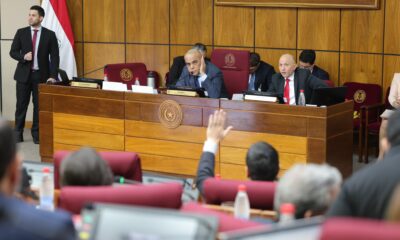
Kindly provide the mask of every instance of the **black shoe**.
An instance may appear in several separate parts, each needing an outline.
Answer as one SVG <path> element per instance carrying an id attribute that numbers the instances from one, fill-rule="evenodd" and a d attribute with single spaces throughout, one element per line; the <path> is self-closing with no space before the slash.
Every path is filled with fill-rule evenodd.
<path id="1" fill-rule="evenodd" d="M 15 133 L 15 139 L 17 143 L 23 142 L 24 140 L 23 139 L 23 135 L 19 133 Z"/>
<path id="2" fill-rule="evenodd" d="M 34 145 L 35 144 L 39 144 L 39 139 L 37 138 L 33 138 Z"/>

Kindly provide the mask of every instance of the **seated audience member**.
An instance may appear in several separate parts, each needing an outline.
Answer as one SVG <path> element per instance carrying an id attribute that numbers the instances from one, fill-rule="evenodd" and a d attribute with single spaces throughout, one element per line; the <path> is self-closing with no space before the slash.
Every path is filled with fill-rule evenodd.
<path id="1" fill-rule="evenodd" d="M 367 165 L 362 169 L 354 173 L 349 179 L 344 182 L 342 189 L 338 197 L 328 212 L 328 216 L 347 216 L 378 219 L 383 219 L 391 197 L 395 189 L 400 182 L 400 111 L 396 110 L 391 116 L 388 121 L 386 137 L 382 139 L 381 145 L 385 151 L 384 158 L 376 163 Z"/>
<path id="2" fill-rule="evenodd" d="M 198 167 L 197 173 L 196 184 L 200 192 L 203 193 L 203 183 L 207 178 L 214 177 L 215 161 L 215 155 L 219 144 L 232 128 L 231 126 L 225 128 L 226 114 L 223 110 L 217 110 L 214 114 L 210 115 L 207 130 L 207 139 L 204 144 L 203 151 Z M 246 158 L 247 171 L 248 176 L 251 180 L 264 181 L 275 181 L 279 170 L 279 159 L 277 151 L 270 145 L 264 142 L 257 142 L 250 147 L 247 153 Z"/>
<path id="3" fill-rule="evenodd" d="M 283 96 L 286 104 L 295 105 L 298 103 L 298 99 L 300 94 L 300 90 L 304 90 L 305 97 L 307 105 L 310 101 L 314 89 L 328 86 L 325 82 L 317 78 L 311 74 L 308 70 L 297 68 L 294 57 L 289 54 L 285 54 L 280 57 L 279 64 L 279 68 L 280 72 L 273 75 L 271 83 L 269 87 L 268 92 L 279 95 Z"/>
<path id="4" fill-rule="evenodd" d="M 169 80 L 168 86 L 175 86 L 176 82 L 178 81 L 180 76 L 182 73 L 184 66 L 185 68 L 185 63 L 184 56 L 178 56 L 173 59 L 173 64 L 172 64 L 168 74 L 168 82 Z M 196 49 L 200 51 L 206 61 L 210 61 L 211 60 L 206 57 L 207 51 L 207 49 L 205 45 L 201 43 L 196 43 L 192 48 L 192 49 Z"/>
<path id="5" fill-rule="evenodd" d="M 292 203 L 295 207 L 295 218 L 297 219 L 310 217 L 324 214 L 338 194 L 342 180 L 341 175 L 337 169 L 328 165 L 306 164 L 296 164 L 285 173 L 280 179 L 277 186 L 274 199 L 274 207 L 276 211 L 279 211 L 281 204 L 288 203 Z"/>
<path id="6" fill-rule="evenodd" d="M 386 130 L 388 119 L 395 110 L 400 108 L 400 73 L 395 73 L 392 81 L 388 98 L 388 100 L 390 104 L 390 108 L 385 110 L 381 115 L 382 120 L 380 128 L 380 129 L 379 135 L 380 143 L 382 139 L 386 137 Z M 382 159 L 384 153 L 381 146 L 380 147 L 378 159 Z"/>
<path id="7" fill-rule="evenodd" d="M 191 49 L 184 56 L 186 65 L 176 85 L 178 87 L 204 88 L 210 98 L 226 98 L 228 95 L 224 84 L 223 75 L 221 71 L 212 63 L 205 60 L 200 51 L 196 49 Z"/>
<path id="8" fill-rule="evenodd" d="M 9 126 L 7 122 L 0 120 L 0 203 L 1 221 L 0 225 L 1 233 L 1 239 L 62 239 L 75 239 L 75 230 L 70 215 L 60 211 L 50 212 L 42 210 L 38 210 L 32 205 L 27 204 L 18 199 L 12 197 L 17 186 L 20 176 L 20 159 L 16 151 L 16 141 L 13 130 Z"/>
<path id="9" fill-rule="evenodd" d="M 93 148 L 84 147 L 68 156 L 61 162 L 60 171 L 60 186 L 88 186 L 109 185 L 113 185 L 113 174 L 110 168 L 107 163 L 100 156 Z"/>
<path id="10" fill-rule="evenodd" d="M 263 61 L 262 62 L 258 53 L 254 52 L 250 53 L 250 65 L 248 90 L 255 91 L 253 90 L 260 91 L 267 91 L 271 81 L 272 77 L 272 75 L 276 73 L 275 72 L 274 67 L 267 63 Z"/>
<path id="11" fill-rule="evenodd" d="M 309 70 L 314 76 L 322 80 L 330 80 L 329 78 L 329 74 L 324 70 L 316 65 L 315 66 L 316 54 L 314 50 L 303 50 L 300 55 L 299 58 L 299 66 L 300 68 Z"/>

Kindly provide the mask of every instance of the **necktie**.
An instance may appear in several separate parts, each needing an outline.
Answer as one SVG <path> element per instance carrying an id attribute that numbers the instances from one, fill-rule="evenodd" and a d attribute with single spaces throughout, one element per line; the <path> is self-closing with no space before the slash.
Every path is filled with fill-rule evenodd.
<path id="1" fill-rule="evenodd" d="M 255 85 L 254 87 L 255 81 L 255 75 L 254 73 L 250 75 L 250 79 L 248 87 L 248 90 L 252 91 L 255 90 Z"/>
<path id="2" fill-rule="evenodd" d="M 39 31 L 36 29 L 35 28 L 34 33 L 32 39 L 32 64 L 31 68 L 33 69 L 34 65 L 34 62 L 36 49 L 37 33 Z"/>
<path id="3" fill-rule="evenodd" d="M 198 80 L 198 76 L 193 76 L 195 88 L 200 88 L 200 86 Z"/>
<path id="4" fill-rule="evenodd" d="M 290 81 L 287 77 L 286 80 L 284 90 L 284 97 L 286 100 L 286 104 L 290 104 L 290 90 L 289 81 Z"/>

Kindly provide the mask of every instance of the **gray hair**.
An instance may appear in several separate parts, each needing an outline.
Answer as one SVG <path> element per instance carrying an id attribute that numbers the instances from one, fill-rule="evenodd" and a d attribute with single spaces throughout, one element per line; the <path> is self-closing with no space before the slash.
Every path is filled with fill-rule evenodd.
<path id="1" fill-rule="evenodd" d="M 305 213 L 310 210 L 314 213 L 322 213 L 326 211 L 334 199 L 336 191 L 338 191 L 342 181 L 342 177 L 339 171 L 335 168 L 328 165 L 307 164 L 296 164 L 283 175 L 278 184 L 275 194 L 274 203 L 274 207 L 276 211 L 279 211 L 281 203 L 291 203 L 295 205 L 296 211 L 296 218 L 303 218 Z"/>

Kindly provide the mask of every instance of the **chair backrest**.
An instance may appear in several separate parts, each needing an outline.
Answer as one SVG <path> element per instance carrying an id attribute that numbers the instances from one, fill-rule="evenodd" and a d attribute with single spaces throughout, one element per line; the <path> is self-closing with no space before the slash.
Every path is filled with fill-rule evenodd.
<path id="1" fill-rule="evenodd" d="M 239 219 L 237 219 L 230 215 L 225 213 L 216 211 L 214 210 L 208 209 L 195 202 L 185 203 L 181 208 L 181 212 L 190 213 L 194 213 L 204 215 L 214 216 L 218 218 L 219 221 L 218 232 L 226 232 L 235 230 L 239 230 L 251 228 L 264 228 L 268 229 L 270 227 L 267 225 L 255 222 Z"/>
<path id="2" fill-rule="evenodd" d="M 107 74 L 108 80 L 108 81 L 115 82 L 121 82 L 127 84 L 127 88 L 131 91 L 131 86 L 135 84 L 135 79 L 138 78 L 140 83 L 140 85 L 147 85 L 147 72 L 146 65 L 143 63 L 119 63 L 117 64 L 109 64 L 105 65 L 104 70 L 104 74 Z"/>
<path id="3" fill-rule="evenodd" d="M 156 207 L 178 209 L 181 207 L 182 185 L 179 183 L 162 183 L 164 184 L 136 185 L 114 186 L 77 187 L 63 187 L 61 190 L 58 201 L 59 207 L 75 214 L 79 214 L 82 208 L 85 204 L 97 202 L 104 203 L 110 203 L 130 205 L 136 205 Z"/>
<path id="4" fill-rule="evenodd" d="M 251 181 L 229 180 L 223 180 L 214 178 L 210 178 L 204 181 L 203 187 L 205 202 L 209 204 L 214 204 L 218 205 L 224 202 L 234 201 L 238 190 L 238 186 L 242 184 L 246 185 L 247 192 L 249 199 L 251 208 L 257 209 L 268 210 L 273 210 L 273 206 L 276 184 L 275 182 L 259 181 Z"/>
<path id="5" fill-rule="evenodd" d="M 346 98 L 348 100 L 354 100 L 354 110 L 359 111 L 361 107 L 361 106 L 374 104 L 381 103 L 382 97 L 382 89 L 380 85 L 376 84 L 359 83 L 355 82 L 347 82 L 343 84 L 343 85 L 347 87 L 347 91 Z"/>
<path id="6" fill-rule="evenodd" d="M 217 66 L 223 73 L 224 81 L 229 97 L 231 99 L 233 93 L 240 93 L 248 89 L 249 73 L 249 51 L 242 50 L 222 49 L 213 49 L 211 56 L 211 62 Z"/>
<path id="7" fill-rule="evenodd" d="M 100 156 L 107 162 L 115 176 L 121 176 L 127 179 L 136 181 L 141 182 L 142 180 L 142 175 L 141 164 L 140 159 L 138 154 L 131 152 L 99 152 Z M 57 151 L 54 155 L 54 185 L 56 189 L 59 189 L 60 168 L 62 160 L 72 152 L 70 151 Z"/>
<path id="8" fill-rule="evenodd" d="M 325 221 L 324 225 L 323 223 L 320 239 L 323 240 L 331 240 L 354 239 L 366 239 L 370 240 L 393 239 L 400 239 L 400 224 L 396 224 L 375 220 L 367 219 L 345 218 L 333 218 Z"/>

